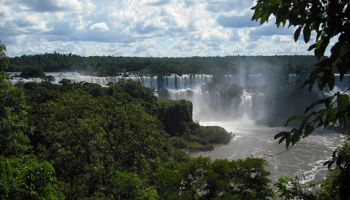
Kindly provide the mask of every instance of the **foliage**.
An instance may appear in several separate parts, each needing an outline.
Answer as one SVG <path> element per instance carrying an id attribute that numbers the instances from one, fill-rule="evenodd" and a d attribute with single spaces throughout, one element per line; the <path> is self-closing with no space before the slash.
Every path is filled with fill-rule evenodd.
<path id="1" fill-rule="evenodd" d="M 338 40 L 331 48 L 331 56 L 318 63 L 316 68 L 312 72 L 307 83 L 311 85 L 317 81 L 320 89 L 328 85 L 331 90 L 334 86 L 335 81 L 334 74 L 335 70 L 339 71 L 341 80 L 349 70 L 349 59 L 350 55 L 349 38 L 350 31 L 349 29 L 350 23 L 348 18 L 350 11 L 349 2 L 339 0 L 335 1 L 329 0 L 308 2 L 307 0 L 298 1 L 276 0 L 259 0 L 257 4 L 253 9 L 255 10 L 253 20 L 260 20 L 261 23 L 266 23 L 271 14 L 276 17 L 276 22 L 277 26 L 284 25 L 288 22 L 289 26 L 293 26 L 297 27 L 294 37 L 297 41 L 302 30 L 303 32 L 304 40 L 307 44 L 310 40 L 312 32 L 316 33 L 315 42 L 308 50 L 314 50 L 315 55 L 319 60 L 323 55 L 332 38 L 337 38 Z"/>
<path id="2" fill-rule="evenodd" d="M 193 107 L 191 102 L 184 100 L 173 101 L 171 100 L 160 100 L 159 102 L 158 100 L 159 108 L 159 117 L 160 121 L 164 124 L 165 130 L 167 132 L 171 135 L 173 136 L 177 135 L 178 136 L 182 136 L 185 131 L 186 127 L 186 125 L 192 123 L 192 107 Z"/>
<path id="3" fill-rule="evenodd" d="M 120 199 L 141 200 L 154 200 L 158 199 L 158 195 L 156 190 L 152 187 L 149 186 L 140 179 L 136 174 L 128 172 L 127 172 L 118 171 L 114 173 L 113 178 L 113 182 L 111 192 L 109 195 L 113 198 L 110 199 Z"/>
<path id="4" fill-rule="evenodd" d="M 139 82 L 133 81 L 121 81 L 116 84 L 112 85 L 107 89 L 107 93 L 114 98 L 119 101 L 123 103 L 131 102 L 135 102 L 143 106 L 147 112 L 147 113 L 152 114 L 152 115 L 156 113 L 157 107 L 157 98 L 155 97 L 153 89 L 147 88 L 142 86 Z"/>
<path id="5" fill-rule="evenodd" d="M 223 198 L 231 197 L 265 199 L 273 195 L 269 185 L 269 174 L 265 169 L 265 161 L 258 159 L 251 159 L 235 161 L 209 161 L 209 159 L 191 159 L 185 153 L 171 146 L 170 142 L 192 144 L 221 142 L 227 139 L 227 132 L 217 127 L 202 128 L 192 121 L 192 104 L 188 102 L 164 102 L 160 107 L 152 90 L 143 87 L 138 83 L 126 81 L 105 88 L 96 84 L 82 83 L 72 83 L 68 80 L 63 80 L 59 86 L 48 82 L 38 83 L 27 83 L 13 87 L 2 73 L 0 79 L 1 86 L 0 101 L 0 145 L 0 199 L 141 199 L 198 198 L 207 199 L 212 197 Z M 178 124 L 177 120 L 184 124 L 181 137 L 169 139 L 159 118 L 168 119 L 164 113 L 171 115 L 174 111 L 173 106 L 184 108 L 173 123 Z M 199 189 L 209 186 L 209 192 L 198 193 Z M 219 183 L 225 187 L 217 187 Z M 232 183 L 237 183 L 233 189 Z M 218 141 L 215 135 L 220 136 Z"/>
<path id="6" fill-rule="evenodd" d="M 7 68 L 9 64 L 9 60 L 5 53 L 6 49 L 5 45 L 0 42 L 0 72 L 4 72 Z"/>
<path id="7" fill-rule="evenodd" d="M 44 77 L 45 75 L 43 71 L 41 69 L 32 67 L 26 67 L 21 70 L 21 72 L 20 77 L 27 78 L 37 78 Z"/>
<path id="8" fill-rule="evenodd" d="M 180 197 L 175 193 L 181 190 L 172 190 L 174 182 L 164 185 L 167 179 L 160 180 L 157 174 L 161 174 L 166 171 L 167 177 L 176 176 L 175 172 L 179 170 L 185 175 L 185 168 L 192 161 L 175 148 L 195 148 L 199 149 L 208 148 L 214 143 L 227 143 L 232 136 L 220 127 L 201 127 L 192 121 L 192 106 L 190 102 L 184 101 L 154 101 L 153 92 L 133 82 L 122 82 L 105 88 L 95 84 L 67 82 L 61 85 L 47 83 L 25 83 L 23 87 L 31 107 L 30 111 L 31 141 L 35 153 L 39 158 L 50 161 L 55 168 L 59 182 L 59 189 L 68 199 L 111 199 L 119 197 L 128 199 L 152 199 L 170 197 L 170 193 L 175 194 L 174 198 Z M 171 123 L 177 124 L 182 121 L 184 129 L 177 137 L 167 138 L 168 133 L 162 130 L 160 116 L 172 115 L 180 110 L 174 108 L 179 108 L 183 113 Z M 263 161 L 242 161 L 237 168 L 232 169 L 241 170 L 247 164 L 247 171 L 256 169 L 267 180 L 259 185 L 269 191 L 267 178 L 269 174 L 265 171 Z M 249 194 L 251 186 L 247 179 L 248 175 L 244 176 L 240 171 L 230 176 L 245 182 L 239 190 L 246 188 Z M 192 198 L 191 193 L 186 191 L 180 198 Z M 261 195 L 255 192 L 249 195 Z M 212 177 L 209 181 L 217 181 Z M 169 145 L 173 143 L 174 149 Z"/>
<path id="9" fill-rule="evenodd" d="M 27 157 L 7 158 L 0 156 L 0 199 L 33 199 L 37 200 L 52 199 L 63 199 L 63 196 L 57 190 L 57 183 L 55 175 L 55 171 L 51 164 L 46 161 L 39 161 L 31 157 Z"/>
<path id="10" fill-rule="evenodd" d="M 279 198 L 282 199 L 289 200 L 293 199 L 308 200 L 321 199 L 325 199 L 323 198 L 317 198 L 316 195 L 311 192 L 306 190 L 305 188 L 301 186 L 297 177 L 294 179 L 290 177 L 280 177 L 275 185 L 277 188 L 277 193 L 279 194 Z M 309 189 L 311 188 L 306 188 Z M 329 198 L 324 198 L 327 199 Z"/>
<path id="11" fill-rule="evenodd" d="M 226 144 L 230 141 L 232 137 L 231 133 L 229 133 L 224 129 L 220 127 L 203 127 L 198 124 L 193 122 L 192 117 L 192 103 L 188 101 L 184 100 L 159 100 L 158 103 L 159 107 L 158 116 L 160 120 L 164 126 L 164 129 L 171 137 L 170 141 L 173 146 L 177 148 L 184 148 L 188 149 L 192 151 L 205 151 L 212 150 L 213 148 L 212 144 Z"/>
<path id="12" fill-rule="evenodd" d="M 267 164 L 263 160 L 255 158 L 248 158 L 245 160 L 230 161 L 222 160 L 211 161 L 206 158 L 196 158 L 189 161 L 176 167 L 166 167 L 158 171 L 157 175 L 156 184 L 162 199 L 265 199 L 272 197 L 273 193 L 268 185 L 270 181 L 268 178 L 269 173 L 263 167 Z"/>
<path id="13" fill-rule="evenodd" d="M 314 1 L 302 0 L 298 1 L 284 0 L 258 0 L 257 4 L 253 7 L 254 13 L 252 19 L 266 24 L 272 14 L 275 18 L 277 27 L 282 24 L 284 26 L 288 22 L 290 26 L 296 27 L 294 38 L 297 41 L 302 31 L 305 43 L 309 43 L 310 39 L 315 39 L 314 43 L 309 47 L 309 50 L 314 50 L 314 54 L 319 61 L 310 74 L 304 85 L 309 87 L 310 92 L 316 82 L 320 90 L 326 90 L 327 85 L 329 90 L 333 90 L 335 85 L 336 79 L 335 73 L 339 73 L 339 78 L 341 82 L 350 70 L 350 47 L 349 43 L 350 35 L 350 2 L 339 0 L 326 0 Z M 349 96 L 346 92 L 350 87 L 341 92 L 336 92 L 315 102 L 305 109 L 303 114 L 294 115 L 288 118 L 287 123 L 298 120 L 300 124 L 299 128 L 294 128 L 288 132 L 282 132 L 276 135 L 275 139 L 279 138 L 279 143 L 285 141 L 287 148 L 294 144 L 302 138 L 308 136 L 317 128 L 321 127 L 326 128 L 332 126 L 340 126 L 348 134 L 349 126 L 350 107 Z M 349 190 L 348 186 L 350 174 L 348 168 L 349 158 L 349 146 L 347 141 L 342 149 L 335 151 L 331 160 L 325 163 L 330 168 L 334 162 L 337 165 L 323 185 L 321 199 L 347 199 L 349 196 Z M 330 57 L 324 57 L 325 52 L 330 46 Z M 317 37 L 311 37 L 313 33 Z"/>
<path id="14" fill-rule="evenodd" d="M 330 0 L 310 2 L 306 0 L 299 1 L 279 0 L 259 0 L 253 9 L 255 12 L 252 20 L 260 20 L 261 23 L 266 23 L 271 15 L 275 16 L 277 26 L 284 25 L 288 22 L 289 26 L 293 26 L 297 27 L 294 37 L 297 41 L 302 30 L 303 32 L 304 40 L 307 44 L 310 40 L 312 32 L 316 33 L 315 42 L 308 50 L 314 50 L 315 57 L 321 59 L 310 74 L 308 79 L 304 84 L 309 86 L 310 91 L 316 82 L 321 91 L 328 85 L 329 90 L 333 90 L 336 81 L 335 74 L 336 72 L 340 73 L 340 80 L 343 80 L 345 74 L 348 73 L 350 64 L 350 47 L 349 43 L 350 33 L 350 22 L 348 18 L 350 11 L 350 6 L 348 1 L 334 1 Z M 339 124 L 345 130 L 348 123 L 348 116 L 350 115 L 349 98 L 347 94 L 338 92 L 328 97 L 321 99 L 305 109 L 304 114 L 290 117 L 287 121 L 301 120 L 301 124 L 299 128 L 295 128 L 288 132 L 279 133 L 275 138 L 280 138 L 280 142 L 286 141 L 286 146 L 293 145 L 301 138 L 309 135 L 316 127 L 326 127 Z M 323 57 L 327 47 L 328 47 L 332 38 L 337 38 L 338 40 L 335 44 L 331 46 L 331 53 L 330 57 Z M 317 110 L 312 110 L 321 105 L 325 106 Z"/>
<path id="15" fill-rule="evenodd" d="M 27 107 L 23 93 L 19 88 L 15 88 L 7 79 L 6 81 L 6 76 L 2 73 L 0 73 L 0 155 L 9 156 L 13 155 L 15 156 L 22 155 L 30 150 L 29 140 L 25 132 L 27 125 Z"/>
<path id="16" fill-rule="evenodd" d="M 330 168 L 330 173 L 328 175 L 325 180 L 319 181 L 305 185 L 300 185 L 298 178 L 293 179 L 289 177 L 281 177 L 275 185 L 278 189 L 277 191 L 281 199 L 308 199 L 312 200 L 317 199 L 326 200 L 331 199 L 338 200 L 343 199 L 347 199 L 350 195 L 350 190 L 349 186 L 350 176 L 350 141 L 348 138 L 342 147 L 339 148 L 334 152 L 332 160 L 325 163 L 329 168 L 334 161 L 336 164 L 335 168 Z"/>
<path id="17" fill-rule="evenodd" d="M 159 127 L 158 120 L 146 112 L 144 107 L 138 104 L 144 97 L 143 93 L 134 94 L 134 90 L 130 89 L 127 93 L 120 90 L 123 86 L 128 87 L 124 83 L 108 88 L 103 88 L 94 84 L 75 84 L 56 86 L 49 83 L 42 84 L 23 85 L 33 105 L 32 115 L 37 117 L 31 118 L 31 123 L 34 127 L 35 132 L 32 138 L 36 154 L 41 158 L 51 161 L 57 171 L 59 180 L 65 182 L 60 187 L 68 198 L 74 198 L 91 197 L 97 194 L 107 195 L 109 191 L 107 189 L 113 178 L 110 173 L 117 169 L 137 171 L 138 174 L 145 175 L 156 169 L 159 162 L 159 156 L 168 151 L 164 135 Z M 54 90 L 45 90 L 38 89 L 35 85 L 40 88 L 51 88 Z M 130 102 L 122 102 L 118 100 L 128 98 Z M 49 93 L 43 95 L 44 90 Z M 34 92 L 41 92 L 40 96 Z M 47 97 L 52 99 L 42 100 Z M 55 92 L 58 94 L 49 94 Z M 136 97 L 141 94 L 140 98 Z"/>
<path id="18" fill-rule="evenodd" d="M 348 138 L 345 142 L 343 146 L 334 151 L 332 159 L 324 164 L 330 167 L 334 162 L 336 165 L 335 169 L 332 170 L 328 177 L 324 182 L 321 188 L 321 196 L 327 197 L 330 199 L 347 199 L 350 195 L 350 188 L 349 184 L 350 180 L 350 139 Z"/>
<path id="19" fill-rule="evenodd" d="M 202 140 L 206 142 L 206 144 L 228 144 L 230 141 L 233 135 L 232 134 L 227 132 L 224 128 L 216 126 L 209 126 L 207 127 L 200 127 L 200 133 L 199 137 L 203 139 Z"/>
<path id="20" fill-rule="evenodd" d="M 170 143 L 176 148 L 181 149 L 188 148 L 189 146 L 188 142 L 183 138 L 182 137 L 174 136 L 170 138 Z"/>
<path id="21" fill-rule="evenodd" d="M 19 57 L 10 58 L 11 63 L 7 71 L 21 71 L 22 68 L 29 67 L 41 69 L 47 72 L 74 71 L 103 76 L 114 76 L 124 72 L 136 72 L 144 74 L 167 74 L 171 73 L 182 74 L 199 74 L 203 73 L 208 74 L 238 74 L 243 67 L 247 72 L 262 73 L 270 72 L 279 69 L 287 68 L 289 73 L 308 73 L 315 63 L 315 59 L 311 56 L 236 56 L 214 57 L 192 57 L 176 58 L 136 57 L 125 57 L 97 56 L 83 57 L 71 54 L 47 53 L 38 55 L 23 55 Z M 271 64 L 267 71 L 261 67 L 262 62 Z"/>

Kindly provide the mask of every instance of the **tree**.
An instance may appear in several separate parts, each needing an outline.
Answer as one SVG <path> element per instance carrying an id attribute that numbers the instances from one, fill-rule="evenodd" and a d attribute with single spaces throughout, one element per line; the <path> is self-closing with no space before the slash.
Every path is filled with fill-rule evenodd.
<path id="1" fill-rule="evenodd" d="M 233 161 L 223 160 L 218 160 L 212 161 L 208 158 L 198 157 L 200 158 L 192 158 L 187 162 L 162 168 L 157 172 L 155 183 L 162 199 L 270 199 L 273 195 L 272 189 L 268 186 L 271 180 L 267 177 L 271 174 L 265 170 L 266 161 L 256 158 L 248 158 L 244 160 L 237 160 Z"/>
<path id="2" fill-rule="evenodd" d="M 27 107 L 24 96 L 23 91 L 19 89 L 14 87 L 7 79 L 6 75 L 3 71 L 9 63 L 5 53 L 6 49 L 4 45 L 0 43 L 0 106 L 0 155 L 9 156 L 16 156 L 21 155 L 27 152 L 30 148 L 30 142 L 28 137 L 24 132 L 28 125 L 27 122 Z"/>
<path id="3" fill-rule="evenodd" d="M 25 133 L 29 130 L 28 119 L 28 107 L 22 88 L 14 87 L 7 79 L 6 74 L 2 71 L 0 71 L 0 199 L 63 199 L 63 195 L 57 191 L 57 183 L 55 175 L 55 171 L 51 164 L 45 161 L 38 160 L 32 155 L 30 155 L 32 146 L 31 146 L 29 136 Z M 0 43 L 0 66 L 3 71 L 7 66 L 8 60 L 4 52 L 5 46 Z"/>
<path id="4" fill-rule="evenodd" d="M 64 85 L 56 86 L 62 90 L 57 89 L 51 83 L 24 85 L 32 106 L 32 115 L 31 122 L 34 131 L 33 136 L 34 149 L 39 158 L 51 161 L 57 172 L 60 188 L 68 199 L 80 199 L 84 197 L 90 197 L 107 196 L 116 189 L 113 173 L 117 170 L 124 170 L 136 172 L 142 178 L 146 177 L 157 169 L 160 161 L 160 156 L 167 153 L 167 141 L 159 125 L 158 119 L 147 113 L 145 108 L 138 103 L 141 99 L 129 97 L 129 102 L 119 102 L 120 97 L 128 96 L 126 92 L 114 93 L 109 90 L 112 88 L 104 88 L 91 84 L 73 84 L 68 88 Z M 145 192 L 138 195 L 153 195 L 151 188 L 145 187 Z M 36 93 L 47 93 L 46 87 L 51 88 L 52 94 L 38 96 Z M 114 194 L 123 196 L 123 192 L 119 191 Z M 131 191 L 124 191 L 129 195 Z"/>
<path id="5" fill-rule="evenodd" d="M 37 68 L 30 67 L 26 67 L 22 69 L 21 72 L 20 76 L 24 78 L 38 78 L 45 77 L 45 74 L 41 69 Z"/>
<path id="6" fill-rule="evenodd" d="M 0 200 L 11 199 L 33 199 L 37 200 L 50 199 L 54 200 L 59 199 L 64 199 L 64 196 L 58 192 L 57 187 L 57 181 L 55 175 L 55 170 L 49 162 L 45 161 L 39 161 L 36 159 L 29 156 L 18 157 L 14 158 L 7 158 L 0 155 Z"/>
<path id="7" fill-rule="evenodd" d="M 258 0 L 257 4 L 253 7 L 254 13 L 252 19 L 258 21 L 262 24 L 268 21 L 271 15 L 275 17 L 277 27 L 288 24 L 295 27 L 294 39 L 297 41 L 302 31 L 305 43 L 314 38 L 314 43 L 310 45 L 309 50 L 314 50 L 314 54 L 319 61 L 304 84 L 311 91 L 316 82 L 320 91 L 326 90 L 326 85 L 330 91 L 334 88 L 336 80 L 335 74 L 339 72 L 339 78 L 341 82 L 350 70 L 350 2 L 343 0 Z M 292 116 L 287 121 L 287 125 L 290 121 L 301 120 L 300 126 L 288 132 L 282 132 L 275 135 L 275 139 L 279 138 L 279 143 L 286 142 L 286 147 L 293 145 L 302 138 L 311 134 L 317 127 L 341 126 L 346 134 L 349 127 L 350 107 L 350 99 L 346 92 L 350 86 L 343 92 L 337 92 L 331 96 L 320 99 L 305 109 L 304 113 Z M 348 199 L 350 193 L 348 184 L 350 179 L 350 158 L 350 147 L 348 139 L 342 148 L 334 151 L 332 159 L 325 163 L 329 168 L 336 162 L 336 167 L 322 185 L 320 199 Z M 298 190 L 290 191 L 285 190 L 282 196 L 286 198 L 289 195 L 296 195 L 300 197 Z M 330 50 L 330 56 L 324 56 L 325 52 L 329 46 Z M 282 180 L 278 186 L 280 188 L 285 188 Z M 315 33 L 315 37 L 311 36 Z"/>
<path id="8" fill-rule="evenodd" d="M 5 70 L 9 64 L 9 60 L 5 53 L 6 49 L 5 45 L 1 43 L 1 40 L 0 42 L 0 68 L 1 72 L 5 71 Z"/>
<path id="9" fill-rule="evenodd" d="M 148 200 L 154 200 L 159 199 L 157 192 L 154 188 L 149 186 L 145 183 L 134 173 L 128 172 L 116 171 L 113 175 L 113 183 L 109 186 L 111 187 L 109 195 L 110 200 L 111 199 L 123 199 Z"/>
<path id="10" fill-rule="evenodd" d="M 319 0 L 315 1 L 305 0 L 258 0 L 257 4 L 253 7 L 254 13 L 252 19 L 258 21 L 262 24 L 268 22 L 271 16 L 275 17 L 277 27 L 287 25 L 296 27 L 294 38 L 297 41 L 302 31 L 305 43 L 307 43 L 314 38 L 314 43 L 310 45 L 309 50 L 314 50 L 314 54 L 319 61 L 304 84 L 311 90 L 316 82 L 320 90 L 326 90 L 326 85 L 331 91 L 334 87 L 336 79 L 335 73 L 339 73 L 340 80 L 344 79 L 346 73 L 350 72 L 350 5 L 349 1 L 339 0 Z M 328 127 L 332 125 L 336 126 L 338 124 L 346 129 L 349 123 L 350 107 L 349 96 L 342 92 L 338 92 L 333 95 L 319 100 L 306 108 L 304 114 L 291 116 L 286 123 L 295 120 L 301 120 L 301 124 L 299 128 L 295 128 L 288 132 L 283 132 L 276 135 L 275 138 L 280 138 L 280 143 L 286 140 L 286 146 L 294 145 L 300 138 L 305 137 L 311 134 L 316 127 Z M 328 47 L 330 47 L 330 56 L 325 58 L 324 54 Z M 325 105 L 321 109 L 315 110 L 318 105 Z M 333 39 L 336 43 L 332 44 Z"/>

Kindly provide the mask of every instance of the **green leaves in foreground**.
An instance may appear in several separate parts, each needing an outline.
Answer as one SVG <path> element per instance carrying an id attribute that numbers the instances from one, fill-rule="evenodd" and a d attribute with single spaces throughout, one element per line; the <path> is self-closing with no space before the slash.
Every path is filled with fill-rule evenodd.
<path id="1" fill-rule="evenodd" d="M 339 79 L 342 81 L 346 74 L 350 72 L 350 22 L 349 18 L 350 8 L 350 1 L 339 1 L 329 0 L 319 1 L 299 0 L 258 0 L 256 5 L 253 7 L 254 13 L 252 20 L 259 21 L 261 24 L 266 23 L 271 16 L 275 17 L 277 28 L 281 24 L 296 27 L 293 40 L 297 41 L 302 31 L 305 43 L 308 43 L 311 39 L 315 40 L 308 50 L 314 50 L 314 55 L 319 61 L 309 76 L 304 85 L 311 91 L 315 83 L 322 92 L 328 85 L 329 90 L 334 90 L 336 79 L 335 73 L 339 73 Z M 300 138 L 310 135 L 313 130 L 318 127 L 326 127 L 339 125 L 344 129 L 348 124 L 348 117 L 350 116 L 349 101 L 349 95 L 337 93 L 316 102 L 306 109 L 305 116 L 297 115 L 290 117 L 287 122 L 296 121 L 300 122 L 299 128 L 294 128 L 288 132 L 283 132 L 276 135 L 275 139 L 279 139 L 280 143 L 286 140 L 286 146 L 294 145 Z M 330 44 L 331 54 L 328 58 L 324 54 L 332 39 L 337 42 Z"/>
<path id="2" fill-rule="evenodd" d="M 307 43 L 314 39 L 313 44 L 309 46 L 309 51 L 313 50 L 315 56 L 319 61 L 313 71 L 310 75 L 307 84 L 312 85 L 317 82 L 321 90 L 327 85 L 332 90 L 335 82 L 334 73 L 339 73 L 341 78 L 350 71 L 350 28 L 350 21 L 348 17 L 350 12 L 350 1 L 337 1 L 331 0 L 317 1 L 301 0 L 258 0 L 256 4 L 252 9 L 255 12 L 251 20 L 258 21 L 262 24 L 267 23 L 272 15 L 275 19 L 277 28 L 281 25 L 291 27 L 295 27 L 294 40 L 297 41 L 303 32 L 304 42 Z M 323 55 L 331 43 L 331 55 L 328 58 Z M 330 43 L 333 39 L 335 42 Z"/>
<path id="3" fill-rule="evenodd" d="M 242 199 L 269 199 L 273 196 L 273 192 L 269 186 L 270 180 L 268 177 L 270 173 L 265 170 L 266 161 L 256 158 L 249 158 L 242 160 L 229 161 L 227 160 L 218 160 L 212 161 L 207 158 L 203 158 L 194 158 L 185 163 L 182 163 L 177 166 L 172 166 L 160 169 L 156 175 L 156 184 L 160 192 L 160 198 L 163 199 Z"/>
<path id="4" fill-rule="evenodd" d="M 7 158 L 0 156 L 0 199 L 31 199 L 35 200 L 52 199 L 63 199 L 63 195 L 58 192 L 57 187 L 57 182 L 55 176 L 55 171 L 51 164 L 45 161 L 39 161 L 34 158 L 30 157 L 11 158 Z"/>
<path id="5" fill-rule="evenodd" d="M 28 126 L 28 112 L 27 114 L 28 107 L 25 101 L 25 98 L 22 90 L 13 86 L 6 78 L 6 75 L 0 71 L 0 155 L 7 156 L 17 156 L 22 155 L 30 151 L 30 143 L 29 139 L 25 133 L 25 131 Z"/>
<path id="6" fill-rule="evenodd" d="M 315 102 L 308 107 L 303 114 L 299 114 L 295 115 L 289 117 L 285 125 L 287 126 L 290 122 L 294 121 L 298 121 L 300 124 L 298 128 L 294 128 L 288 132 L 282 132 L 275 135 L 274 139 L 279 139 L 278 143 L 286 142 L 287 149 L 290 145 L 294 146 L 293 145 L 302 138 L 306 137 L 312 133 L 315 129 L 321 127 L 326 128 L 330 126 L 340 126 L 346 131 L 349 125 L 350 107 L 350 99 L 348 95 L 339 92 L 331 96 L 321 99 Z"/>

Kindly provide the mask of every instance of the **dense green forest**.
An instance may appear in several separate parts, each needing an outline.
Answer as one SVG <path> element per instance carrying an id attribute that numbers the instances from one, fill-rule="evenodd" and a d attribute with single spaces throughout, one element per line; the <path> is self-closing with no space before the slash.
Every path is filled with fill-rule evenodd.
<path id="1" fill-rule="evenodd" d="M 212 161 L 207 158 L 190 158 L 185 151 L 194 150 L 210 150 L 212 144 L 228 143 L 233 135 L 218 127 L 202 127 L 192 121 L 192 103 L 184 100 L 176 101 L 157 99 L 151 89 L 143 87 L 139 82 L 126 81 L 105 87 L 89 83 L 72 83 L 68 80 L 64 80 L 58 86 L 49 82 L 37 83 L 27 83 L 15 86 L 11 85 L 3 73 L 0 78 L 1 87 L 0 94 L 0 137 L 0 199 L 7 199 L 269 199 L 278 195 L 282 198 L 300 196 L 312 199 L 331 199 L 340 194 L 346 195 L 348 171 L 337 167 L 325 181 L 318 184 L 312 191 L 301 189 L 299 184 L 290 178 L 282 177 L 276 185 L 278 192 L 274 193 L 270 183 L 269 173 L 266 169 L 266 161 L 258 158 L 250 158 L 235 161 L 219 160 Z M 349 158 L 348 143 L 337 152 L 345 159 Z"/>
<path id="2" fill-rule="evenodd" d="M 265 199 L 274 195 L 270 187 L 269 172 L 265 170 L 266 161 L 255 158 L 233 161 L 222 160 L 212 161 L 206 158 L 191 158 L 186 155 L 185 151 L 217 143 L 227 143 L 232 136 L 220 127 L 201 127 L 192 121 L 192 103 L 185 101 L 160 101 L 154 96 L 153 91 L 135 82 L 123 82 L 107 87 L 86 83 L 72 83 L 64 80 L 59 86 L 46 82 L 40 84 L 32 83 L 15 86 L 11 85 L 2 73 L 1 78 L 0 104 L 1 126 L 0 187 L 1 199 L 172 199 L 203 199 L 214 198 Z"/>
<path id="3" fill-rule="evenodd" d="M 196 73 L 213 74 L 227 73 L 231 74 L 238 73 L 243 68 L 249 72 L 267 72 L 276 69 L 290 73 L 302 73 L 309 72 L 317 61 L 313 56 L 237 56 L 215 57 L 191 57 L 177 58 L 137 57 L 123 57 L 101 56 L 94 56 L 84 57 L 72 54 L 48 53 L 37 55 L 26 55 L 10 58 L 10 64 L 7 71 L 22 71 L 23 68 L 37 68 L 43 71 L 49 72 L 74 71 L 90 74 L 101 75 L 115 75 L 124 72 L 134 72 L 150 74 L 166 74 L 170 73 L 185 74 L 192 74 Z"/>
<path id="4" fill-rule="evenodd" d="M 102 88 L 99 84 L 83 83 L 73 83 L 65 79 L 57 85 L 46 81 L 39 83 L 23 83 L 13 86 L 5 74 L 1 73 L 0 84 L 0 199 L 269 199 L 277 197 L 284 199 L 292 199 L 297 196 L 306 199 L 346 199 L 348 194 L 349 160 L 349 142 L 337 150 L 332 162 L 340 162 L 330 173 L 326 180 L 301 187 L 297 180 L 283 176 L 275 185 L 274 191 L 269 177 L 270 173 L 266 169 L 266 161 L 258 158 L 231 161 L 189 157 L 188 152 L 200 150 L 211 150 L 214 144 L 224 144 L 229 142 L 233 135 L 218 127 L 202 127 L 192 121 L 192 103 L 184 100 L 177 101 L 158 99 L 153 90 L 142 86 L 139 82 L 123 81 Z M 239 94 L 239 88 L 223 89 L 231 94 Z M 210 91 L 214 86 L 209 84 L 204 87 Z"/>
<path id="5" fill-rule="evenodd" d="M 232 161 L 188 157 L 187 151 L 211 149 L 213 144 L 227 143 L 233 135 L 218 127 L 201 127 L 192 120 L 192 104 L 187 101 L 173 101 L 156 99 L 152 90 L 142 87 L 139 83 L 122 81 L 107 87 L 86 83 L 72 83 L 68 80 L 63 80 L 58 86 L 47 82 L 12 85 L 5 74 L 0 72 L 0 199 L 274 199 L 337 199 L 346 200 L 350 198 L 350 138 L 345 139 L 345 143 L 334 151 L 331 159 L 325 163 L 330 169 L 326 180 L 301 186 L 298 179 L 283 177 L 276 183 L 273 191 L 264 159 L 254 158 Z M 335 85 L 335 73 L 339 71 L 341 79 L 350 71 L 349 18 L 350 9 L 349 1 L 336 1 L 332 0 L 312 1 L 304 0 L 294 1 L 258 0 L 253 8 L 254 12 L 253 18 L 262 24 L 275 19 L 277 26 L 295 26 L 294 40 L 298 40 L 299 36 L 303 35 L 305 43 L 314 40 L 310 46 L 317 58 L 322 58 L 327 48 L 331 50 L 331 55 L 320 62 L 313 68 L 316 61 L 312 56 L 291 56 L 249 57 L 241 56 L 219 57 L 165 58 L 111 57 L 83 57 L 75 55 L 50 54 L 16 57 L 11 59 L 11 65 L 6 69 L 8 62 L 4 53 L 5 47 L 0 44 L 0 71 L 22 71 L 22 76 L 43 76 L 42 71 L 74 71 L 99 75 L 114 75 L 126 71 L 151 74 L 176 73 L 206 73 L 210 74 L 225 73 L 237 73 L 242 67 L 249 72 L 269 72 L 276 68 L 288 73 L 300 73 L 311 72 L 306 84 L 311 90 L 315 84 L 321 90 L 327 87 L 332 90 Z M 334 125 L 349 126 L 350 100 L 348 93 L 337 93 L 318 100 L 305 109 L 303 114 L 291 116 L 287 121 L 300 120 L 300 128 L 294 128 L 289 132 L 281 132 L 274 137 L 281 143 L 285 141 L 287 148 L 297 143 L 299 139 L 309 136 L 315 129 L 321 127 L 326 128 Z M 271 98 L 282 98 L 289 102 L 302 97 L 293 88 L 291 93 L 278 90 Z M 236 94 L 238 89 L 219 88 L 223 91 Z M 216 85 L 207 85 L 206 88 L 209 92 Z M 276 107 L 282 108 L 285 104 L 277 103 Z"/>

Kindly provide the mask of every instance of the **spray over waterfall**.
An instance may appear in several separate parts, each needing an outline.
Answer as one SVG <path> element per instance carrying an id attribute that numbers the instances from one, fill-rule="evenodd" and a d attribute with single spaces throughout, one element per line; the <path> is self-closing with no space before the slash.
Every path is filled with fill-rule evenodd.
<path id="1" fill-rule="evenodd" d="M 275 133 L 289 129 L 282 126 L 289 115 L 304 111 L 303 108 L 318 98 L 317 94 L 300 90 L 301 79 L 299 75 L 291 74 L 284 76 L 280 74 L 247 73 L 243 70 L 241 74 L 222 75 L 188 74 L 179 75 L 175 74 L 165 75 L 136 75 L 127 73 L 119 76 L 102 77 L 85 75 L 74 72 L 46 73 L 51 79 L 53 83 L 57 84 L 64 79 L 68 79 L 74 82 L 85 82 L 94 83 L 104 86 L 126 80 L 138 81 L 144 86 L 154 89 L 160 98 L 179 99 L 185 99 L 191 101 L 193 105 L 193 118 L 202 125 L 221 126 L 237 136 L 227 145 L 216 148 L 211 152 L 200 152 L 199 155 L 208 156 L 212 158 L 235 159 L 245 158 L 251 156 L 263 157 L 268 161 L 274 179 L 287 174 L 297 174 L 301 177 L 305 177 L 302 181 L 310 181 L 318 177 L 324 177 L 326 169 L 322 164 L 342 138 L 335 134 L 325 134 L 321 132 L 299 143 L 293 150 L 286 153 L 282 156 L 264 157 L 265 154 L 271 154 L 285 150 L 284 145 L 279 145 L 272 139 Z M 11 82 L 15 83 L 24 82 L 40 82 L 44 80 L 38 78 L 24 79 L 12 74 Z M 334 92 L 344 90 L 349 84 L 349 77 L 345 77 L 347 81 L 337 82 Z"/>
<path id="2" fill-rule="evenodd" d="M 243 116 L 252 117 L 253 99 L 258 94 L 250 90 L 245 86 L 254 87 L 263 85 L 264 81 L 264 77 L 258 74 L 249 75 L 242 77 L 239 75 L 226 75 L 220 76 L 220 85 L 215 84 L 214 75 L 196 74 L 188 74 L 178 75 L 174 74 L 168 75 L 158 75 L 154 76 L 148 75 L 143 75 L 125 74 L 118 76 L 104 77 L 85 75 L 75 72 L 65 72 L 61 73 L 46 73 L 47 76 L 53 77 L 53 83 L 57 84 L 65 78 L 74 82 L 84 82 L 95 83 L 106 87 L 110 83 L 116 83 L 120 81 L 129 80 L 140 82 L 143 86 L 151 88 L 155 90 L 161 98 L 168 98 L 176 100 L 181 99 L 190 100 L 193 104 L 193 116 L 195 120 L 202 121 L 210 121 L 214 120 L 229 121 L 240 118 Z M 40 82 L 43 81 L 39 78 L 24 79 L 19 77 L 12 77 L 12 83 L 25 82 Z"/>

